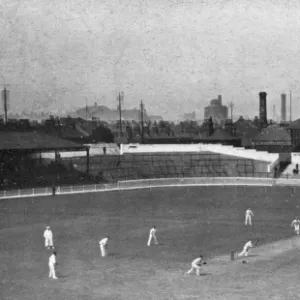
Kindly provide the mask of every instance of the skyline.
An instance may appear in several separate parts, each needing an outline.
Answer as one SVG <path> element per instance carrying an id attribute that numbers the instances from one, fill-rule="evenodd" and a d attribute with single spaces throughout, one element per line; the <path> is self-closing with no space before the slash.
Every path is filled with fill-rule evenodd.
<path id="1" fill-rule="evenodd" d="M 258 115 L 259 105 L 258 92 L 267 91 L 268 118 L 272 118 L 274 104 L 280 116 L 281 94 L 287 93 L 287 112 L 289 117 L 289 90 L 293 92 L 293 120 L 297 119 L 300 114 L 297 80 L 300 63 L 300 43 L 297 30 L 300 4 L 295 1 L 223 1 L 182 2 L 167 0 L 140 3 L 136 0 L 124 4 L 117 1 L 65 1 L 61 3 L 56 0 L 51 2 L 23 0 L 19 5 L 17 1 L 4 1 L 1 6 L 2 16 L 0 25 L 5 29 L 1 34 L 3 46 L 0 52 L 1 72 L 1 81 L 8 84 L 11 92 L 9 110 L 14 111 L 28 109 L 50 111 L 55 109 L 60 112 L 85 106 L 86 100 L 90 106 L 95 102 L 113 108 L 117 107 L 116 97 L 119 91 L 124 91 L 124 109 L 138 106 L 143 101 L 149 113 L 169 118 L 194 111 L 199 119 L 203 117 L 205 106 L 218 95 L 222 95 L 224 105 L 234 102 L 234 115 L 247 115 L 251 117 Z M 1 105 L 0 114 L 4 111 Z"/>

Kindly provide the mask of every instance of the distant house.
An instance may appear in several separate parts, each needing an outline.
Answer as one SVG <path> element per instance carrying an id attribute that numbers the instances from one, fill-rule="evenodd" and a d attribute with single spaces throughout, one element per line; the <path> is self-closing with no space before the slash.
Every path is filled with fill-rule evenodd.
<path id="1" fill-rule="evenodd" d="M 219 128 L 214 131 L 214 132 L 210 137 L 206 138 L 206 142 L 213 143 L 219 143 L 225 145 L 232 145 L 238 147 L 242 146 L 241 145 L 241 139 L 238 137 L 233 136 L 225 129 Z"/>
<path id="2" fill-rule="evenodd" d="M 217 123 L 220 123 L 228 118 L 228 107 L 223 105 L 222 104 L 222 96 L 220 95 L 219 94 L 218 99 L 214 99 L 210 101 L 210 105 L 206 106 L 204 109 L 204 119 L 209 119 L 211 116 L 213 120 L 213 121 Z"/>
<path id="3" fill-rule="evenodd" d="M 253 140 L 259 135 L 260 131 L 260 129 L 250 120 L 246 120 L 241 117 L 233 124 L 234 131 L 235 129 L 234 135 L 241 138 L 242 146 L 245 147 L 252 147 L 253 145 Z"/>
<path id="4" fill-rule="evenodd" d="M 95 104 L 94 106 L 87 106 L 89 107 L 79 109 L 75 112 L 71 114 L 74 117 L 79 117 L 83 119 L 87 119 L 85 118 L 91 119 L 95 119 L 109 123 L 114 123 L 119 122 L 120 118 L 120 114 L 118 109 L 111 109 L 103 105 L 99 106 Z M 121 119 L 124 121 L 135 121 L 139 122 L 141 118 L 141 116 L 140 109 L 134 108 L 132 109 L 122 109 L 121 115 Z M 144 116 L 144 121 L 148 121 L 150 119 L 149 118 L 145 109 Z"/>
<path id="5" fill-rule="evenodd" d="M 290 132 L 291 136 L 291 141 L 293 146 L 299 148 L 300 144 L 300 118 L 292 122 L 291 123 L 289 127 Z"/>
<path id="6" fill-rule="evenodd" d="M 185 121 L 196 121 L 196 114 L 194 110 L 192 113 L 187 113 L 183 114 L 182 118 L 184 122 Z"/>
<path id="7" fill-rule="evenodd" d="M 158 122 L 163 120 L 164 119 L 160 116 L 156 115 L 149 115 L 148 117 L 151 122 L 156 122 L 154 121 Z"/>
<path id="8" fill-rule="evenodd" d="M 273 153 L 287 153 L 292 151 L 292 141 L 291 136 L 288 130 L 285 128 L 278 125 L 270 125 L 262 130 L 258 136 L 253 140 L 253 144 L 256 150 L 267 151 Z"/>

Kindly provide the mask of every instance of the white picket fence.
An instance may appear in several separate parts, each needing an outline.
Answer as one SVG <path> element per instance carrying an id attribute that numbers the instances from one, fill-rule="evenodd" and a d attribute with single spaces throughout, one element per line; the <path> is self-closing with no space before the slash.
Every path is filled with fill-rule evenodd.
<path id="1" fill-rule="evenodd" d="M 196 186 L 264 186 L 269 187 L 277 185 L 290 186 L 300 186 L 300 179 L 285 179 L 259 178 L 237 177 L 198 177 L 196 178 L 167 178 L 147 179 L 123 181 L 111 184 L 104 184 L 64 186 L 57 187 L 56 191 L 56 195 L 73 194 L 95 192 L 104 192 L 121 190 L 142 189 L 146 188 L 165 187 Z M 0 199 L 32 197 L 45 196 L 50 196 L 53 192 L 51 187 L 44 188 L 38 188 L 14 190 L 0 191 Z"/>

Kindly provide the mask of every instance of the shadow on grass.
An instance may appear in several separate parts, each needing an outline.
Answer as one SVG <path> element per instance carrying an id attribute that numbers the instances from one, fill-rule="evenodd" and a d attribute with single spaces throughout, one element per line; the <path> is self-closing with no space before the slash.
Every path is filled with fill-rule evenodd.
<path id="1" fill-rule="evenodd" d="M 211 276 L 213 274 L 211 273 L 201 273 L 200 276 Z"/>
<path id="2" fill-rule="evenodd" d="M 57 274 L 58 279 L 63 279 L 67 278 L 71 276 L 71 272 L 70 274 Z"/>

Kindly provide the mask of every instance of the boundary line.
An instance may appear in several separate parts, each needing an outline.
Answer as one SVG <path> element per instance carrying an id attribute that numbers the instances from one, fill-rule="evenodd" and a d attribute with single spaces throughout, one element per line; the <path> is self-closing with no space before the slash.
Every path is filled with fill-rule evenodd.
<path id="1" fill-rule="evenodd" d="M 210 186 L 263 186 L 267 187 L 278 186 L 300 186 L 300 179 L 276 179 L 270 178 L 250 177 L 196 177 L 192 178 L 161 178 L 145 179 L 121 181 L 111 184 L 100 184 L 75 186 L 58 186 L 55 195 L 74 194 L 117 191 L 127 190 L 146 189 L 167 187 L 171 187 Z M 34 197 L 49 196 L 53 195 L 51 187 L 46 187 L 44 188 L 38 188 L 0 191 L 0 199 L 8 199 Z"/>

